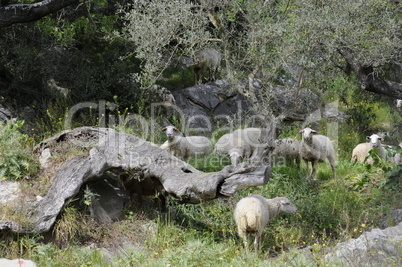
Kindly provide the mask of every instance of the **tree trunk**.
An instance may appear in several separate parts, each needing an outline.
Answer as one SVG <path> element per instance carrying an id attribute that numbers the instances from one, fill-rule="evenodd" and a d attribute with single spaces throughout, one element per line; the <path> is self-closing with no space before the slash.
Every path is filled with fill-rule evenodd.
<path id="1" fill-rule="evenodd" d="M 242 188 L 267 184 L 270 177 L 270 160 L 265 160 L 270 158 L 274 142 L 274 129 L 262 129 L 262 138 L 263 144 L 255 152 L 250 161 L 244 162 L 237 167 L 229 166 L 224 167 L 221 171 L 213 173 L 205 173 L 197 170 L 190 165 L 173 156 L 153 143 L 145 141 L 132 135 L 118 132 L 111 129 L 91 127 L 82 127 L 71 130 L 66 130 L 40 143 L 34 150 L 37 154 L 58 142 L 69 142 L 76 145 L 87 145 L 91 141 L 91 149 L 88 156 L 75 157 L 67 161 L 57 172 L 49 190 L 33 212 L 33 219 L 35 223 L 31 231 L 42 233 L 49 231 L 67 200 L 73 198 L 79 191 L 82 185 L 88 182 L 99 178 L 108 170 L 114 171 L 118 170 L 125 171 L 133 170 L 145 177 L 151 177 L 160 181 L 165 191 L 179 201 L 186 203 L 197 203 L 214 199 L 222 196 L 229 197 Z M 14 227 L 14 231 L 19 231 L 18 227 Z"/>
<path id="2" fill-rule="evenodd" d="M 0 7 L 0 28 L 12 25 L 18 23 L 31 22 L 62 9 L 66 7 L 79 2 L 78 0 L 46 0 L 31 4 L 16 4 L 4 6 Z"/>

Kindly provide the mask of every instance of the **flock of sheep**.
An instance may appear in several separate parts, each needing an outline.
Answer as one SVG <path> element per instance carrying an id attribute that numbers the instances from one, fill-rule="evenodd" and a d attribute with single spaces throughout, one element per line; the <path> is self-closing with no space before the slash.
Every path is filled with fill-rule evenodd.
<path id="1" fill-rule="evenodd" d="M 168 126 L 163 129 L 168 139 L 161 147 L 163 149 L 182 159 L 186 159 L 191 156 L 198 156 L 207 155 L 213 152 L 217 154 L 225 154 L 230 157 L 232 165 L 237 166 L 242 159 L 246 159 L 251 157 L 256 147 L 261 144 L 260 141 L 261 129 L 255 128 L 238 129 L 231 133 L 225 134 L 216 142 L 214 147 L 209 139 L 203 136 L 183 136 L 177 128 L 173 126 Z M 240 200 L 235 207 L 234 216 L 238 231 L 238 235 L 243 239 L 246 252 L 248 249 L 248 234 L 255 234 L 254 247 L 256 253 L 261 245 L 261 235 L 269 220 L 275 217 L 281 212 L 293 214 L 297 212 L 297 207 L 284 197 L 277 197 L 270 200 L 258 195 L 251 195 Z M 334 178 L 336 177 L 335 160 L 335 151 L 332 141 L 326 136 L 320 135 L 314 130 L 310 128 L 305 128 L 300 131 L 302 138 L 301 142 L 294 138 L 276 139 L 273 155 L 282 157 L 296 162 L 299 168 L 301 160 L 305 161 L 308 171 L 308 163 L 311 162 L 312 168 L 310 176 L 315 178 L 317 163 L 323 162 L 327 159 L 331 166 Z M 370 151 L 374 148 L 378 148 L 378 156 L 386 160 L 392 161 L 397 164 L 402 164 L 401 154 L 394 152 L 391 157 L 387 151 L 391 148 L 389 146 L 381 144 L 382 138 L 376 134 L 366 137 L 371 141 L 359 144 L 354 148 L 352 155 L 352 161 L 366 162 L 372 164 L 373 160 L 370 156 Z"/>
<path id="2" fill-rule="evenodd" d="M 213 152 L 217 154 L 227 154 L 231 160 L 231 164 L 235 166 L 239 164 L 241 160 L 251 157 L 254 151 L 260 144 L 261 129 L 253 128 L 239 129 L 224 135 L 216 142 L 214 148 L 209 138 L 202 136 L 183 136 L 175 126 L 168 126 L 163 129 L 168 140 L 159 147 L 168 151 L 178 158 L 185 159 L 191 156 L 198 156 L 207 155 Z M 237 202 L 234 212 L 234 216 L 237 227 L 238 235 L 242 238 L 247 253 L 249 245 L 249 234 L 255 234 L 254 249 L 257 254 L 261 244 L 261 235 L 268 222 L 280 213 L 296 214 L 297 210 L 296 206 L 285 197 L 278 197 L 267 199 L 259 195 L 250 195 Z M 310 161 L 313 169 L 310 176 L 315 177 L 317 163 L 323 162 L 327 159 L 331 166 L 334 178 L 336 175 L 334 146 L 329 138 L 310 128 L 305 128 L 300 131 L 302 138 L 301 142 L 294 138 L 277 139 L 275 142 L 276 146 L 273 152 L 274 156 L 280 156 L 293 161 L 300 167 L 300 161 L 304 160 L 307 168 Z M 353 150 L 351 161 L 356 162 L 366 162 L 370 164 L 374 162 L 370 155 L 370 151 L 374 148 L 378 148 L 378 156 L 398 164 L 402 164 L 402 158 L 401 153 L 389 146 L 381 144 L 382 138 L 376 134 L 366 137 L 370 142 L 358 144 Z M 0 259 L 0 266 L 37 266 L 33 261 L 18 259 L 14 260 Z M 398 145 L 402 148 L 402 142 Z"/>

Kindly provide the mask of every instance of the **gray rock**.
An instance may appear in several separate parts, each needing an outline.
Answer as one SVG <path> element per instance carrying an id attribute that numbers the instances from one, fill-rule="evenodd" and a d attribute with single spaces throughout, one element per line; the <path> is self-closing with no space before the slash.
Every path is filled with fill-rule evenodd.
<path id="1" fill-rule="evenodd" d="M 9 109 L 0 104 L 0 121 L 9 120 L 13 118 L 14 117 L 12 111 Z"/>
<path id="2" fill-rule="evenodd" d="M 250 90 L 248 79 L 241 81 L 237 84 L 233 85 L 226 81 L 222 80 L 216 82 L 191 87 L 176 91 L 172 93 L 176 101 L 176 104 L 186 122 L 188 127 L 195 128 L 206 128 L 210 126 L 214 128 L 217 122 L 223 120 L 227 122 L 227 117 L 233 118 L 235 116 L 239 119 L 244 118 L 244 115 L 253 115 L 250 101 L 246 96 L 250 91 L 258 97 L 261 90 L 268 91 L 271 99 L 271 108 L 276 115 L 282 115 L 286 121 L 302 121 L 312 112 L 320 107 L 322 101 L 318 96 L 307 89 L 302 89 L 299 91 L 295 88 L 289 88 L 277 85 L 273 85 L 268 88 L 263 88 L 259 80 L 255 79 Z M 244 121 L 236 124 L 246 124 Z M 243 91 L 242 95 L 239 91 Z"/>
<path id="3" fill-rule="evenodd" d="M 381 227 L 382 229 L 386 228 L 390 226 L 394 226 L 402 222 L 402 209 L 392 209 L 389 214 L 384 217 L 382 222 Z"/>
<path id="4" fill-rule="evenodd" d="M 39 157 L 39 162 L 42 168 L 46 168 L 50 167 L 51 161 L 51 157 L 52 157 L 51 153 L 50 148 L 45 148 L 47 149 L 44 149 Z"/>
<path id="5" fill-rule="evenodd" d="M 15 202 L 16 200 L 20 198 L 20 195 L 21 191 L 19 187 L 19 183 L 18 182 L 6 181 L 1 181 L 0 184 L 0 203 L 3 204 Z"/>
<path id="6" fill-rule="evenodd" d="M 344 266 L 402 266 L 402 223 L 400 223 L 396 226 L 387 228 L 383 230 L 377 228 L 372 230 L 373 231 L 363 233 L 359 238 L 350 240 L 337 244 L 333 251 L 325 256 L 326 261 L 333 261 L 340 260 Z"/>

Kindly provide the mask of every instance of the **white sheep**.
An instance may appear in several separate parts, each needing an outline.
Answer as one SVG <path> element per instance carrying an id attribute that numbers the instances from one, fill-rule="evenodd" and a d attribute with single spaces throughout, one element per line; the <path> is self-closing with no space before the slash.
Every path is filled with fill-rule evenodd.
<path id="1" fill-rule="evenodd" d="M 299 154 L 300 147 L 300 143 L 297 139 L 293 138 L 286 138 L 282 139 L 279 139 L 275 140 L 275 148 L 273 151 L 273 155 L 278 157 L 282 157 L 288 160 L 295 161 L 298 167 L 300 168 L 300 152 Z"/>
<path id="2" fill-rule="evenodd" d="M 362 143 L 358 144 L 354 149 L 353 148 L 351 161 L 354 162 L 365 162 L 366 159 L 367 158 L 367 163 L 372 164 L 374 163 L 374 161 L 370 156 L 368 159 L 367 157 L 369 156 L 369 151 L 374 148 L 378 148 L 378 154 L 381 158 L 386 159 L 387 159 L 386 151 L 384 147 L 382 146 L 381 142 L 383 138 L 376 134 L 372 134 L 371 136 L 367 136 L 367 139 L 371 141 L 367 143 Z"/>
<path id="3" fill-rule="evenodd" d="M 37 266 L 36 263 L 30 260 L 18 259 L 9 260 L 11 259 L 0 258 L 0 266 L 3 267 L 35 267 Z"/>
<path id="4" fill-rule="evenodd" d="M 235 166 L 239 163 L 241 158 L 247 158 L 251 156 L 255 148 L 259 143 L 259 137 L 261 133 L 261 130 L 257 128 L 248 128 L 236 130 L 232 133 L 226 134 L 221 137 L 215 144 L 214 153 L 223 153 L 228 155 L 231 159 L 231 164 Z"/>
<path id="5" fill-rule="evenodd" d="M 316 170 L 316 166 L 318 162 L 324 162 L 327 157 L 333 172 L 334 179 L 336 177 L 335 160 L 334 148 L 332 143 L 330 139 L 326 136 L 322 135 L 318 135 L 316 131 L 310 128 L 305 128 L 298 133 L 302 135 L 302 139 L 299 152 L 301 157 L 305 162 L 308 171 L 308 162 L 312 162 L 312 169 L 311 176 L 315 179 Z"/>
<path id="6" fill-rule="evenodd" d="M 261 129 L 259 128 L 246 128 L 244 129 L 238 129 L 233 132 L 233 137 L 234 139 L 239 138 L 243 139 L 252 149 L 253 150 L 260 145 L 261 145 L 260 139 L 261 135 Z"/>
<path id="7" fill-rule="evenodd" d="M 246 251 L 248 251 L 248 238 L 247 234 L 255 234 L 254 247 L 256 253 L 261 245 L 261 235 L 268 222 L 275 217 L 281 212 L 293 214 L 297 212 L 297 208 L 285 197 L 278 197 L 271 199 L 267 199 L 259 195 L 251 195 L 240 200 L 236 205 L 234 215 L 235 220 L 238 230 L 238 234 L 243 240 Z"/>
<path id="8" fill-rule="evenodd" d="M 202 136 L 188 136 L 186 137 L 178 135 L 180 131 L 176 127 L 172 126 L 168 126 L 162 129 L 168 138 L 168 139 L 165 143 L 161 145 L 161 148 L 166 150 L 170 152 L 175 156 L 181 159 L 186 159 L 191 156 L 198 156 L 207 155 L 212 152 L 212 144 L 210 140 L 206 137 Z"/>
<path id="9" fill-rule="evenodd" d="M 237 141 L 235 141 L 236 145 L 235 147 L 231 148 L 228 152 L 227 156 L 229 156 L 231 160 L 231 165 L 236 166 L 239 164 L 241 159 L 247 158 L 251 156 L 251 147 L 241 139 L 237 139 Z"/>

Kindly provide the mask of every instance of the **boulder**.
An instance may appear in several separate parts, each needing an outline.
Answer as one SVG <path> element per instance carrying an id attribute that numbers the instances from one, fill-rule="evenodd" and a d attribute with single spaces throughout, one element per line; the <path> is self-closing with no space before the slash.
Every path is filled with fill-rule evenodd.
<path id="1" fill-rule="evenodd" d="M 204 128 L 211 127 L 214 129 L 218 121 L 223 120 L 227 122 L 228 118 L 237 119 L 237 125 L 243 125 L 252 122 L 240 121 L 246 116 L 252 119 L 255 114 L 252 110 L 251 98 L 247 97 L 251 92 L 258 97 L 263 90 L 265 95 L 269 95 L 271 108 L 277 116 L 281 115 L 286 121 L 302 121 L 312 112 L 322 105 L 322 101 L 318 96 L 308 89 L 297 90 L 296 88 L 289 88 L 284 86 L 272 85 L 267 88 L 263 87 L 259 80 L 253 79 L 251 89 L 249 80 L 243 80 L 235 84 L 230 84 L 227 80 L 222 80 L 212 83 L 194 86 L 172 92 L 175 99 L 178 110 L 187 123 L 186 125 L 191 128 Z"/>
<path id="2" fill-rule="evenodd" d="M 367 232 L 363 233 L 360 237 L 337 244 L 331 253 L 329 253 L 324 257 L 328 261 L 340 261 L 343 266 L 402 266 L 402 223 L 400 223 L 394 227 L 390 227 L 383 230 L 377 228 Z"/>

